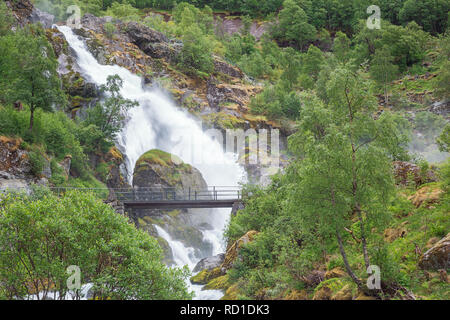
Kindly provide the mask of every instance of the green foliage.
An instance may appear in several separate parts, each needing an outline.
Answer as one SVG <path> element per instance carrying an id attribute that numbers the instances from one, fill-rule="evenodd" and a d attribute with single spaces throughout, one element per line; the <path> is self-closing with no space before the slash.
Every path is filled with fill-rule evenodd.
<path id="1" fill-rule="evenodd" d="M 108 22 L 103 26 L 106 36 L 110 39 L 112 39 L 114 34 L 115 31 L 116 33 L 116 28 L 114 24 L 110 22 Z"/>
<path id="2" fill-rule="evenodd" d="M 45 162 L 45 160 L 42 154 L 42 152 L 39 148 L 35 148 L 29 153 L 29 157 L 31 168 L 31 172 L 36 176 L 40 176 L 44 168 Z"/>
<path id="3" fill-rule="evenodd" d="M 59 198 L 49 193 L 38 200 L 24 196 L 8 196 L 3 199 L 0 208 L 0 245 L 3 249 L 0 254 L 0 289 L 2 296 L 11 299 L 18 297 L 26 298 L 31 294 L 39 292 L 48 298 L 54 292 L 64 296 L 68 289 L 66 283 L 67 277 L 66 268 L 71 265 L 76 265 L 80 268 L 82 283 L 93 283 L 93 299 L 186 299 L 191 298 L 184 281 L 188 275 L 187 269 L 168 268 L 161 262 L 162 252 L 156 240 L 127 222 L 127 218 L 117 214 L 111 207 L 98 200 L 91 194 L 75 192 L 68 192 Z"/>
<path id="4" fill-rule="evenodd" d="M 10 32 L 12 26 L 14 21 L 14 19 L 9 9 L 6 4 L 6 2 L 1 2 L 0 5 L 0 36 L 3 36 Z"/>
<path id="5" fill-rule="evenodd" d="M 52 105 L 55 104 L 64 105 L 66 101 L 57 72 L 58 63 L 55 57 L 53 49 L 47 39 L 42 28 L 33 26 L 26 26 L 25 28 L 17 30 L 16 32 L 8 34 L 0 38 L 0 52 L 2 56 L 0 63 L 0 101 L 9 104 L 18 101 L 25 103 L 30 107 L 30 117 L 29 126 L 30 132 L 33 128 L 34 122 L 34 112 L 39 108 L 48 111 L 53 110 Z"/>
<path id="6" fill-rule="evenodd" d="M 437 142 L 439 146 L 439 149 L 443 152 L 450 152 L 450 124 L 446 124 L 440 136 L 438 137 Z"/>
<path id="7" fill-rule="evenodd" d="M 388 48 L 384 47 L 380 49 L 377 49 L 375 54 L 371 62 L 370 71 L 372 78 L 376 81 L 378 85 L 384 89 L 385 99 L 385 103 L 388 104 L 388 91 L 389 83 L 395 79 L 398 72 L 398 67 L 393 64 L 394 60 L 390 53 Z"/>
<path id="8" fill-rule="evenodd" d="M 299 96 L 294 92 L 288 90 L 279 83 L 274 86 L 267 87 L 259 94 L 252 99 L 250 105 L 250 111 L 255 114 L 259 114 L 266 115 L 268 118 L 273 119 L 288 118 L 294 120 L 299 116 L 301 105 Z"/>
<path id="9" fill-rule="evenodd" d="M 180 68 L 188 74 L 201 77 L 207 77 L 214 69 L 212 54 L 212 49 L 208 40 L 204 35 L 198 25 L 193 24 L 187 28 L 182 38 L 183 42 L 183 47 L 178 57 Z"/>
<path id="10" fill-rule="evenodd" d="M 86 13 L 91 13 L 98 16 L 101 12 L 103 0 L 60 0 L 56 1 L 40 0 L 35 0 L 34 2 L 35 6 L 45 12 L 48 12 L 55 16 L 55 20 L 59 22 L 62 21 L 66 21 L 69 17 L 73 15 L 74 11 L 67 10 L 70 6 L 75 5 L 79 7 L 81 12 L 80 12 L 82 17 Z"/>
<path id="11" fill-rule="evenodd" d="M 422 26 L 425 31 L 435 34 L 444 32 L 446 30 L 448 21 L 448 13 L 450 10 L 450 4 L 448 0 L 406 0 L 403 6 L 399 13 L 399 18 L 401 22 L 406 23 L 410 21 L 414 21 L 418 24 Z"/>
<path id="12" fill-rule="evenodd" d="M 107 77 L 107 83 L 101 87 L 101 91 L 106 93 L 107 98 L 102 102 L 87 110 L 86 118 L 80 122 L 81 127 L 78 131 L 78 136 L 81 142 L 86 146 L 88 151 L 93 151 L 97 149 L 105 152 L 111 147 L 116 136 L 123 128 L 126 111 L 138 105 L 137 101 L 125 99 L 120 92 L 123 85 L 123 80 L 117 75 Z"/>
<path id="13" fill-rule="evenodd" d="M 287 0 L 283 2 L 283 8 L 280 12 L 278 18 L 278 24 L 275 25 L 272 31 L 272 34 L 274 38 L 281 42 L 291 43 L 300 48 L 304 48 L 308 44 L 316 38 L 316 28 L 308 23 L 308 18 L 304 10 L 293 0 Z"/>
<path id="14" fill-rule="evenodd" d="M 355 56 L 358 62 L 362 63 L 366 60 L 372 59 L 376 51 L 384 47 L 388 48 L 395 64 L 398 66 L 401 72 L 405 71 L 407 67 L 421 61 L 424 57 L 429 44 L 429 35 L 425 32 L 414 22 L 409 23 L 406 27 L 392 25 L 387 22 L 383 21 L 381 30 L 371 30 L 367 28 L 365 21 L 360 21 L 358 27 L 358 31 L 354 38 L 355 48 Z"/>
<path id="15" fill-rule="evenodd" d="M 122 3 L 114 1 L 111 6 L 106 12 L 107 15 L 122 19 L 125 18 L 130 18 L 138 16 L 139 10 L 135 8 L 129 3 L 125 1 Z"/>

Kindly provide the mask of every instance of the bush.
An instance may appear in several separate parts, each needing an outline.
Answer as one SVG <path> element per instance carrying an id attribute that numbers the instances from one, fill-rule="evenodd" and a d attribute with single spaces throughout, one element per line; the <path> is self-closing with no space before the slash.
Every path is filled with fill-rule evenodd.
<path id="1" fill-rule="evenodd" d="M 44 168 L 45 162 L 44 156 L 43 156 L 41 152 L 38 148 L 33 148 L 35 149 L 28 153 L 29 158 L 31 167 L 31 171 L 35 176 L 39 176 L 41 175 Z"/>
<path id="2" fill-rule="evenodd" d="M 183 41 L 183 47 L 178 57 L 179 67 L 188 74 L 201 77 L 208 77 L 209 75 L 214 69 L 212 53 L 212 49 L 206 37 L 202 33 L 199 27 L 194 24 L 189 27 L 184 34 L 182 39 Z"/>
<path id="3" fill-rule="evenodd" d="M 112 39 L 113 37 L 114 31 L 115 33 L 117 29 L 116 29 L 115 25 L 110 22 L 109 22 L 104 25 L 104 30 L 107 37 L 107 38 Z"/>
<path id="4" fill-rule="evenodd" d="M 60 198 L 49 193 L 37 200 L 23 196 L 8 195 L 2 202 L 0 211 L 0 295 L 9 299 L 28 296 L 39 291 L 44 297 L 50 297 L 54 291 L 63 297 L 68 290 L 66 283 L 68 277 L 66 270 L 69 265 L 76 265 L 81 269 L 81 283 L 93 283 L 93 299 L 191 299 L 185 283 L 188 273 L 187 269 L 169 268 L 162 263 L 162 251 L 156 240 L 143 231 L 137 230 L 125 217 L 115 213 L 112 208 L 88 193 L 68 192 Z"/>

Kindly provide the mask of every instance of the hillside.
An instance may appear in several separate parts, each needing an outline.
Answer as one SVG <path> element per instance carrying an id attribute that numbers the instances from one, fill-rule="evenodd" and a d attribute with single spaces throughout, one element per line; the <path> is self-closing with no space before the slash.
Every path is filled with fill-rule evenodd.
<path id="1" fill-rule="evenodd" d="M 374 1 L 381 11 L 380 28 L 373 28 L 367 1 L 314 1 L 292 0 L 243 1 L 73 0 L 80 12 L 79 22 L 66 1 L 0 1 L 0 247 L 11 248 L 0 255 L 0 299 L 68 294 L 64 286 L 66 265 L 78 265 L 87 272 L 84 285 L 92 283 L 88 299 L 180 299 L 203 298 L 281 300 L 427 300 L 449 300 L 450 230 L 450 83 L 449 0 Z M 145 209 L 126 211 L 114 192 L 172 188 L 180 195 L 187 189 L 205 190 L 218 184 L 242 187 L 242 202 L 229 209 Z M 257 143 L 278 156 L 275 166 L 253 148 Z M 239 146 L 228 150 L 229 135 Z M 40 226 L 35 235 L 28 232 L 34 224 Z M 264 140 L 259 134 L 267 131 L 272 135 Z M 25 238 L 25 246 L 10 234 Z"/>

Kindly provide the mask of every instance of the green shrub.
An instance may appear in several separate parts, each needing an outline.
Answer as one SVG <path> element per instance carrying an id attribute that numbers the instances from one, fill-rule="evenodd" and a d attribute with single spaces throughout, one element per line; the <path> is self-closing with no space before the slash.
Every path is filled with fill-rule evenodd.
<path id="1" fill-rule="evenodd" d="M 43 156 L 41 152 L 38 148 L 35 148 L 28 154 L 29 158 L 31 167 L 31 171 L 35 176 L 39 176 L 41 175 L 44 168 L 45 162 L 44 156 Z"/>
<path id="2" fill-rule="evenodd" d="M 114 24 L 110 22 L 108 22 L 103 26 L 104 28 L 105 33 L 107 37 L 107 38 L 112 39 L 113 37 L 113 35 L 116 31 L 117 30 Z"/>
<path id="3" fill-rule="evenodd" d="M 162 262 L 162 251 L 156 240 L 143 231 L 138 230 L 123 216 L 118 214 L 108 205 L 87 192 L 68 192 L 59 198 L 49 193 L 39 199 L 11 195 L 4 199 L 0 208 L 0 246 L 2 250 L 0 254 L 0 295 L 12 299 L 19 297 L 26 298 L 37 291 L 41 292 L 44 296 L 51 296 L 50 290 L 64 297 L 67 291 L 67 266 L 75 265 L 80 268 L 82 283 L 93 283 L 93 299 L 141 299 L 145 300 L 164 299 L 188 299 L 192 297 L 187 289 L 185 280 L 189 274 L 188 269 L 168 268 Z M 37 283 L 46 285 L 38 287 Z"/>

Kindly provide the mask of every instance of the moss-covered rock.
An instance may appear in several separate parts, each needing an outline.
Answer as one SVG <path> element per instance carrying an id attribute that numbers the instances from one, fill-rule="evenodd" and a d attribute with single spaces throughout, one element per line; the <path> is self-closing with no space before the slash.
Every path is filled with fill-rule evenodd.
<path id="1" fill-rule="evenodd" d="M 205 270 L 200 271 L 199 273 L 195 275 L 190 278 L 191 283 L 196 284 L 207 284 L 208 282 L 209 271 L 205 269 Z"/>
<path id="2" fill-rule="evenodd" d="M 196 284 L 207 284 L 214 279 L 218 278 L 225 275 L 222 271 L 220 267 L 218 267 L 211 270 L 204 269 L 197 274 L 191 277 L 190 279 L 191 283 Z"/>
<path id="3" fill-rule="evenodd" d="M 446 270 L 450 268 L 450 232 L 445 237 L 432 246 L 429 250 L 426 251 L 420 259 L 419 265 L 422 269 L 433 270 L 437 270 L 441 269 Z"/>
<path id="4" fill-rule="evenodd" d="M 308 300 L 308 295 L 306 291 L 307 290 L 297 290 L 293 289 L 295 290 L 290 290 L 284 295 L 283 300 Z"/>
<path id="5" fill-rule="evenodd" d="M 330 270 L 325 273 L 325 279 L 338 278 L 344 277 L 348 274 L 346 272 L 339 267 L 336 267 Z"/>
<path id="6" fill-rule="evenodd" d="M 343 289 L 344 285 L 344 283 L 341 279 L 337 278 L 332 278 L 322 282 L 315 288 L 314 293 L 313 300 L 331 300 L 332 297 L 338 292 Z"/>
<path id="7" fill-rule="evenodd" d="M 158 149 L 154 149 L 147 152 L 140 157 L 136 163 L 133 178 L 133 186 L 138 187 L 172 187 L 180 190 L 197 189 L 204 189 L 208 187 L 200 172 L 195 168 L 188 164 L 184 163 L 181 159 L 176 156 Z"/>
<path id="8" fill-rule="evenodd" d="M 239 239 L 234 242 L 227 250 L 224 260 L 221 267 L 222 269 L 227 270 L 231 268 L 233 266 L 234 262 L 238 256 L 239 249 L 244 245 L 254 240 L 255 236 L 259 233 L 257 232 L 259 231 L 251 230 Z"/>
<path id="9" fill-rule="evenodd" d="M 228 275 L 224 275 L 213 279 L 206 284 L 202 289 L 203 290 L 224 290 L 228 288 L 230 284 L 229 283 L 229 279 Z"/>
<path id="10" fill-rule="evenodd" d="M 420 189 L 413 195 L 408 198 L 416 207 L 417 208 L 421 206 L 427 207 L 431 205 L 432 204 L 439 202 L 439 200 L 443 192 L 439 187 L 439 186 L 432 184 L 424 186 Z"/>

